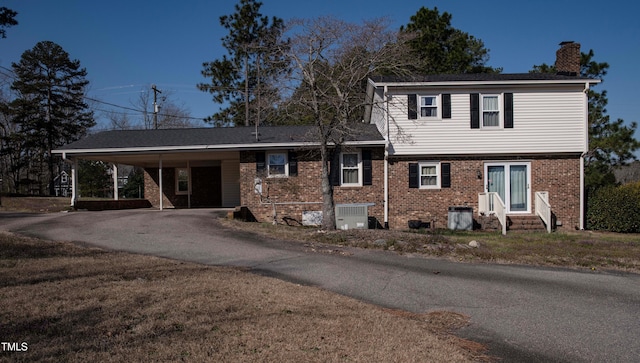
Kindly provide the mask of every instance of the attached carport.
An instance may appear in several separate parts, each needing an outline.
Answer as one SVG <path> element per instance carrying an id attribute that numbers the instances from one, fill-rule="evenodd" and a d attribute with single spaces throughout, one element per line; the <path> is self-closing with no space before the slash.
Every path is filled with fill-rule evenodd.
<path id="1" fill-rule="evenodd" d="M 239 166 L 240 150 L 250 145 L 233 143 L 240 140 L 240 131 L 250 132 L 248 128 L 230 133 L 224 129 L 169 129 L 167 130 L 121 130 L 100 132 L 53 151 L 71 164 L 72 190 L 71 205 L 76 206 L 79 196 L 78 161 L 82 159 L 107 162 L 113 165 L 113 175 L 117 176 L 118 165 L 130 165 L 143 168 L 145 172 L 145 188 L 151 182 L 151 191 L 155 182 L 158 195 L 146 195 L 147 199 L 160 209 L 170 206 L 179 207 L 233 207 L 240 205 Z M 187 180 L 178 187 L 178 178 L 174 175 L 178 170 Z M 114 200 L 119 200 L 117 189 L 117 178 L 114 176 Z"/>

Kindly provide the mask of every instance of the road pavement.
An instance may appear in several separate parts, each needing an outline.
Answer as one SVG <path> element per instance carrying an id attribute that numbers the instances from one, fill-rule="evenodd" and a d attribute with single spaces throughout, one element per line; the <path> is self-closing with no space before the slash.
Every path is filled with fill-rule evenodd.
<path id="1" fill-rule="evenodd" d="M 39 214 L 0 213 L 0 229 L 52 240 L 73 241 L 116 250 L 153 255 L 207 264 L 246 267 L 257 273 L 315 286 L 382 306 L 420 313 L 441 310 L 455 311 L 470 316 L 472 324 L 456 332 L 460 336 L 488 344 L 491 354 L 502 358 L 506 362 L 640 362 L 640 275 L 620 272 L 587 271 L 521 266 L 459 263 L 413 255 L 401 255 L 391 252 L 329 246 L 317 246 L 261 238 L 252 234 L 224 229 L 218 221 L 219 211 L 208 209 L 160 210 L 141 210 Z"/>

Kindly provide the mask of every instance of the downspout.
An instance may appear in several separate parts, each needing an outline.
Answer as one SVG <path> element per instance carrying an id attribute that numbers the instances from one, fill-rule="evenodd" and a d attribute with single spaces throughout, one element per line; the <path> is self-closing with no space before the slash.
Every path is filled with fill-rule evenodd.
<path id="1" fill-rule="evenodd" d="M 583 91 L 584 95 L 584 100 L 585 104 L 584 109 L 585 114 L 584 117 L 585 121 L 584 136 L 584 145 L 583 152 L 580 157 L 580 210 L 579 229 L 584 231 L 585 227 L 585 215 L 586 211 L 585 198 L 585 178 L 584 174 L 585 170 L 585 158 L 588 152 L 589 148 L 589 110 L 588 97 L 587 93 L 589 89 L 589 83 L 585 82 L 585 87 Z"/>
<path id="2" fill-rule="evenodd" d="M 383 95 L 385 104 L 386 124 L 386 131 L 384 157 L 384 228 L 389 230 L 389 164 L 389 159 L 388 161 L 389 153 L 389 105 L 387 97 L 388 87 L 389 86 L 385 85 Z"/>

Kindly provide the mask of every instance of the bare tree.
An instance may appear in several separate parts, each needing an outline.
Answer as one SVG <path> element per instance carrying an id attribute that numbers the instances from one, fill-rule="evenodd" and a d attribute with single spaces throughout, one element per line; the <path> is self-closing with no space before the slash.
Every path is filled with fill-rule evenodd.
<path id="1" fill-rule="evenodd" d="M 293 20 L 283 34 L 289 41 L 280 44 L 288 44 L 288 48 L 284 50 L 293 70 L 281 88 L 289 90 L 288 94 L 287 109 L 297 114 L 289 116 L 307 118 L 315 127 L 315 134 L 309 136 L 319 143 L 322 166 L 323 223 L 324 229 L 335 229 L 333 188 L 330 177 L 330 162 L 338 162 L 342 145 L 353 135 L 353 124 L 361 121 L 364 114 L 366 82 L 369 76 L 377 74 L 403 74 L 407 68 L 409 49 L 401 33 L 389 30 L 389 23 L 384 19 L 377 19 L 357 24 L 348 23 L 331 17 L 323 17 L 309 20 Z"/>

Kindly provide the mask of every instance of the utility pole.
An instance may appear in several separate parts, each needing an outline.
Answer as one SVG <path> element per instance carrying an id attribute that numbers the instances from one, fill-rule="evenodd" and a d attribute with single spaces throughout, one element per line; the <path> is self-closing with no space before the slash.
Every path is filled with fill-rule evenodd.
<path id="1" fill-rule="evenodd" d="M 154 100 L 153 104 L 154 108 L 154 129 L 158 129 L 157 116 L 158 112 L 157 97 L 157 93 L 162 93 L 161 90 L 157 89 L 156 85 L 154 84 L 153 83 L 151 87 L 154 93 Z"/>

